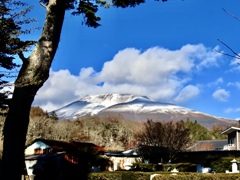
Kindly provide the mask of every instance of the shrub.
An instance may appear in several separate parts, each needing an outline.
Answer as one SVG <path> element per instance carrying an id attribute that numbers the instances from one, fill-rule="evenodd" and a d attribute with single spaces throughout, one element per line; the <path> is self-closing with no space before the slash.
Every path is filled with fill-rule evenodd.
<path id="1" fill-rule="evenodd" d="M 238 174 L 204 174 L 200 173 L 182 174 L 181 173 L 177 175 L 165 174 L 160 174 L 160 175 L 153 178 L 152 180 L 238 180 L 240 179 Z"/>
<path id="2" fill-rule="evenodd" d="M 89 180 L 145 180 L 149 179 L 149 178 L 152 173 L 137 172 L 127 171 L 119 171 L 111 172 L 105 171 L 107 172 L 90 173 L 88 179 Z"/>
<path id="3" fill-rule="evenodd" d="M 176 168 L 180 171 L 178 172 L 196 172 L 197 168 L 197 165 L 196 164 L 186 163 L 179 163 L 175 164 L 164 164 L 163 167 L 163 171 L 170 171 L 174 168 Z"/>
<path id="4" fill-rule="evenodd" d="M 181 163 L 176 166 L 176 168 L 181 172 L 196 172 L 197 169 L 197 165 L 196 164 L 186 163 Z"/>
<path id="5" fill-rule="evenodd" d="M 231 161 L 234 159 L 231 157 L 225 157 L 221 158 L 218 159 L 214 160 L 213 159 L 210 163 L 210 166 L 214 171 L 218 173 L 225 172 L 227 170 L 231 170 L 231 165 L 232 165 Z"/>
<path id="6" fill-rule="evenodd" d="M 237 174 L 227 174 L 223 173 L 217 174 L 212 174 L 192 173 L 180 173 L 177 175 L 173 175 L 170 173 L 162 172 L 158 172 L 160 176 L 156 176 L 151 180 L 227 180 L 240 180 L 239 175 Z M 146 180 L 150 179 L 150 175 L 154 174 L 155 173 L 145 172 L 136 172 L 122 171 L 119 171 L 115 172 L 104 172 L 94 173 L 90 173 L 89 176 L 88 180 Z"/>
<path id="7" fill-rule="evenodd" d="M 161 165 L 149 163 L 150 164 L 142 163 L 134 163 L 133 166 L 137 168 L 133 169 L 133 170 L 138 171 L 150 172 L 155 171 L 161 171 L 163 170 L 163 166 Z"/>

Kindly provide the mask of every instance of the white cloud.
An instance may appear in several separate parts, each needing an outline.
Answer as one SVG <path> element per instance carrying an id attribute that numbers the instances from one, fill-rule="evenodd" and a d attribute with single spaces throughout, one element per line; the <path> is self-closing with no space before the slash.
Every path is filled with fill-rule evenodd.
<path id="1" fill-rule="evenodd" d="M 226 85 L 229 86 L 237 87 L 239 90 L 240 88 L 240 82 L 230 82 Z"/>
<path id="2" fill-rule="evenodd" d="M 182 103 L 186 102 L 199 95 L 200 91 L 200 90 L 197 86 L 189 85 L 187 86 L 181 90 L 179 94 L 174 100 L 174 102 L 178 104 L 178 103 Z"/>
<path id="3" fill-rule="evenodd" d="M 200 46 L 198 51 L 196 53 L 197 58 L 198 56 L 199 64 L 197 65 L 197 69 L 201 70 L 203 68 L 214 66 L 218 66 L 218 61 L 219 57 L 223 56 L 219 53 L 215 51 L 213 51 L 210 49 L 209 49 L 202 45 L 198 45 Z M 215 46 L 215 49 L 219 49 L 218 45 L 216 48 Z"/>
<path id="4" fill-rule="evenodd" d="M 213 87 L 215 87 L 219 85 L 224 83 L 224 79 L 221 77 L 212 82 L 209 82 L 206 86 L 210 88 Z"/>
<path id="5" fill-rule="evenodd" d="M 219 101 L 226 102 L 230 96 L 230 92 L 229 92 L 224 89 L 220 89 L 216 90 L 212 95 L 213 97 L 214 98 Z"/>
<path id="6" fill-rule="evenodd" d="M 224 82 L 223 78 L 218 78 L 215 82 L 216 85 L 220 84 Z"/>
<path id="7" fill-rule="evenodd" d="M 238 58 L 234 58 L 231 62 L 230 65 L 234 68 L 231 70 L 240 70 L 239 61 L 239 59 Z"/>
<path id="8" fill-rule="evenodd" d="M 224 110 L 224 113 L 231 113 L 235 112 L 239 113 L 240 112 L 240 108 L 229 108 L 231 107 L 227 108 Z"/>
<path id="9" fill-rule="evenodd" d="M 105 62 L 101 71 L 96 73 L 93 67 L 82 68 L 78 76 L 72 74 L 67 70 L 60 70 L 56 72 L 51 71 L 49 79 L 39 91 L 36 97 L 33 105 L 39 105 L 46 110 L 50 111 L 67 104 L 83 96 L 93 94 L 114 92 L 117 93 L 131 93 L 141 95 L 145 95 L 156 100 L 167 102 L 175 102 L 179 103 L 188 101 L 198 95 L 201 90 L 197 87 L 190 84 L 192 75 L 198 70 L 213 65 L 215 66 L 219 57 L 218 53 L 212 49 L 208 49 L 201 44 L 199 45 L 187 45 L 178 50 L 171 50 L 159 47 L 150 48 L 143 52 L 134 48 L 127 48 L 117 53 L 112 60 Z M 189 85 L 185 86 L 187 82 Z"/>
<path id="10" fill-rule="evenodd" d="M 234 112 L 234 109 L 232 108 L 228 108 L 224 110 L 224 113 L 230 113 Z"/>
<path id="11" fill-rule="evenodd" d="M 112 84 L 127 83 L 139 83 L 145 85 L 151 85 L 157 83 L 166 83 L 169 79 L 169 75 L 173 75 L 175 77 L 176 72 L 189 72 L 193 66 L 193 63 L 189 60 L 185 54 L 177 51 L 170 51 L 166 49 L 155 47 L 156 48 L 151 48 L 142 53 L 138 49 L 128 48 L 119 52 L 112 60 L 105 63 L 101 72 L 100 75 L 101 78 L 107 80 L 107 82 Z"/>

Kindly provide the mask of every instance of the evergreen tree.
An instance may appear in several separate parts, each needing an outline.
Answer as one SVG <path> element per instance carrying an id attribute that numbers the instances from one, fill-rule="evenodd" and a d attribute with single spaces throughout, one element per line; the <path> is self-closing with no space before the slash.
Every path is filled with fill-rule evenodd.
<path id="1" fill-rule="evenodd" d="M 26 8 L 19 12 L 15 11 L 17 8 L 26 6 L 25 3 L 9 0 L 1 0 L 0 3 L 0 38 L 1 36 L 0 43 L 0 99 L 0 108 L 6 107 L 9 102 L 9 96 L 12 91 L 4 89 L 4 88 L 9 85 L 8 78 L 16 76 L 13 70 L 21 66 L 14 62 L 15 57 L 18 53 L 21 57 L 22 52 L 27 50 L 34 42 L 32 41 L 23 41 L 18 37 L 22 34 L 30 32 L 29 30 L 22 30 L 21 27 L 22 24 L 27 24 L 34 21 L 33 19 L 19 19 L 22 17 L 31 9 L 30 7 Z"/>

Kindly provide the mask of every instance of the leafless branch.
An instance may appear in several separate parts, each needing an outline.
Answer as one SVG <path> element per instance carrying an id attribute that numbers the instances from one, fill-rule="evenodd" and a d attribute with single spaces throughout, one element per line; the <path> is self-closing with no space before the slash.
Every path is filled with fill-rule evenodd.
<path id="1" fill-rule="evenodd" d="M 221 54 L 231 57 L 235 58 L 240 59 L 240 57 L 237 57 L 233 55 L 226 53 L 223 52 L 216 49 L 214 50 Z"/>
<path id="2" fill-rule="evenodd" d="M 45 4 L 40 1 L 39 0 L 40 5 L 44 7 L 44 8 L 48 8 L 47 7 Z"/>
<path id="3" fill-rule="evenodd" d="M 236 19 L 240 21 L 240 18 L 234 15 L 223 8 L 223 12 L 224 11 L 231 16 Z"/>
<path id="4" fill-rule="evenodd" d="M 216 50 L 218 52 L 225 55 L 239 59 L 240 59 L 240 55 L 237 53 L 225 43 L 219 39 L 217 40 L 230 50 L 233 54 L 234 55 L 226 53 Z"/>

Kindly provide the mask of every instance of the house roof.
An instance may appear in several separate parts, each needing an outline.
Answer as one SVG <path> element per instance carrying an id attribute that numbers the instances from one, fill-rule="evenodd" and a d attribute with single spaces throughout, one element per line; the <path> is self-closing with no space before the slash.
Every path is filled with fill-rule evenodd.
<path id="1" fill-rule="evenodd" d="M 135 148 L 124 151 L 118 152 L 105 152 L 104 154 L 107 156 L 124 157 L 138 157 L 142 156 L 142 155 L 150 152 L 151 151 L 153 153 L 161 153 L 168 152 L 168 148 L 163 147 L 151 146 L 146 146 L 142 145 L 140 146 L 139 146 Z"/>
<path id="2" fill-rule="evenodd" d="M 53 158 L 60 156 L 61 156 L 66 152 L 58 152 L 60 153 L 52 154 L 42 154 L 38 155 L 40 154 L 34 155 L 36 154 L 32 155 L 29 155 L 25 156 L 25 160 L 31 161 L 34 160 L 42 160 L 46 159 Z"/>
<path id="3" fill-rule="evenodd" d="M 240 131 L 240 128 L 238 127 L 232 127 L 234 126 L 230 127 L 223 131 L 221 134 L 229 134 L 235 131 Z"/>
<path id="4" fill-rule="evenodd" d="M 140 156 L 136 151 L 135 149 L 130 149 L 130 150 L 119 152 L 105 152 L 104 155 L 108 156 L 123 157 L 139 157 Z"/>
<path id="5" fill-rule="evenodd" d="M 228 140 L 226 139 L 221 139 L 217 140 L 201 140 L 197 141 L 194 145 L 188 148 L 187 149 L 187 150 L 194 151 L 198 149 L 201 145 L 206 144 L 210 144 L 214 147 L 216 148 L 214 149 L 223 149 L 224 145 L 228 144 Z"/>
<path id="6" fill-rule="evenodd" d="M 79 142 L 71 141 L 73 142 L 68 142 L 56 140 L 43 139 L 41 138 L 39 139 L 35 139 L 29 146 L 37 142 L 41 142 L 45 144 L 58 151 L 67 151 L 82 150 L 88 148 L 96 150 L 99 152 L 103 152 L 107 151 L 103 148 L 92 143 L 84 142 Z"/>

